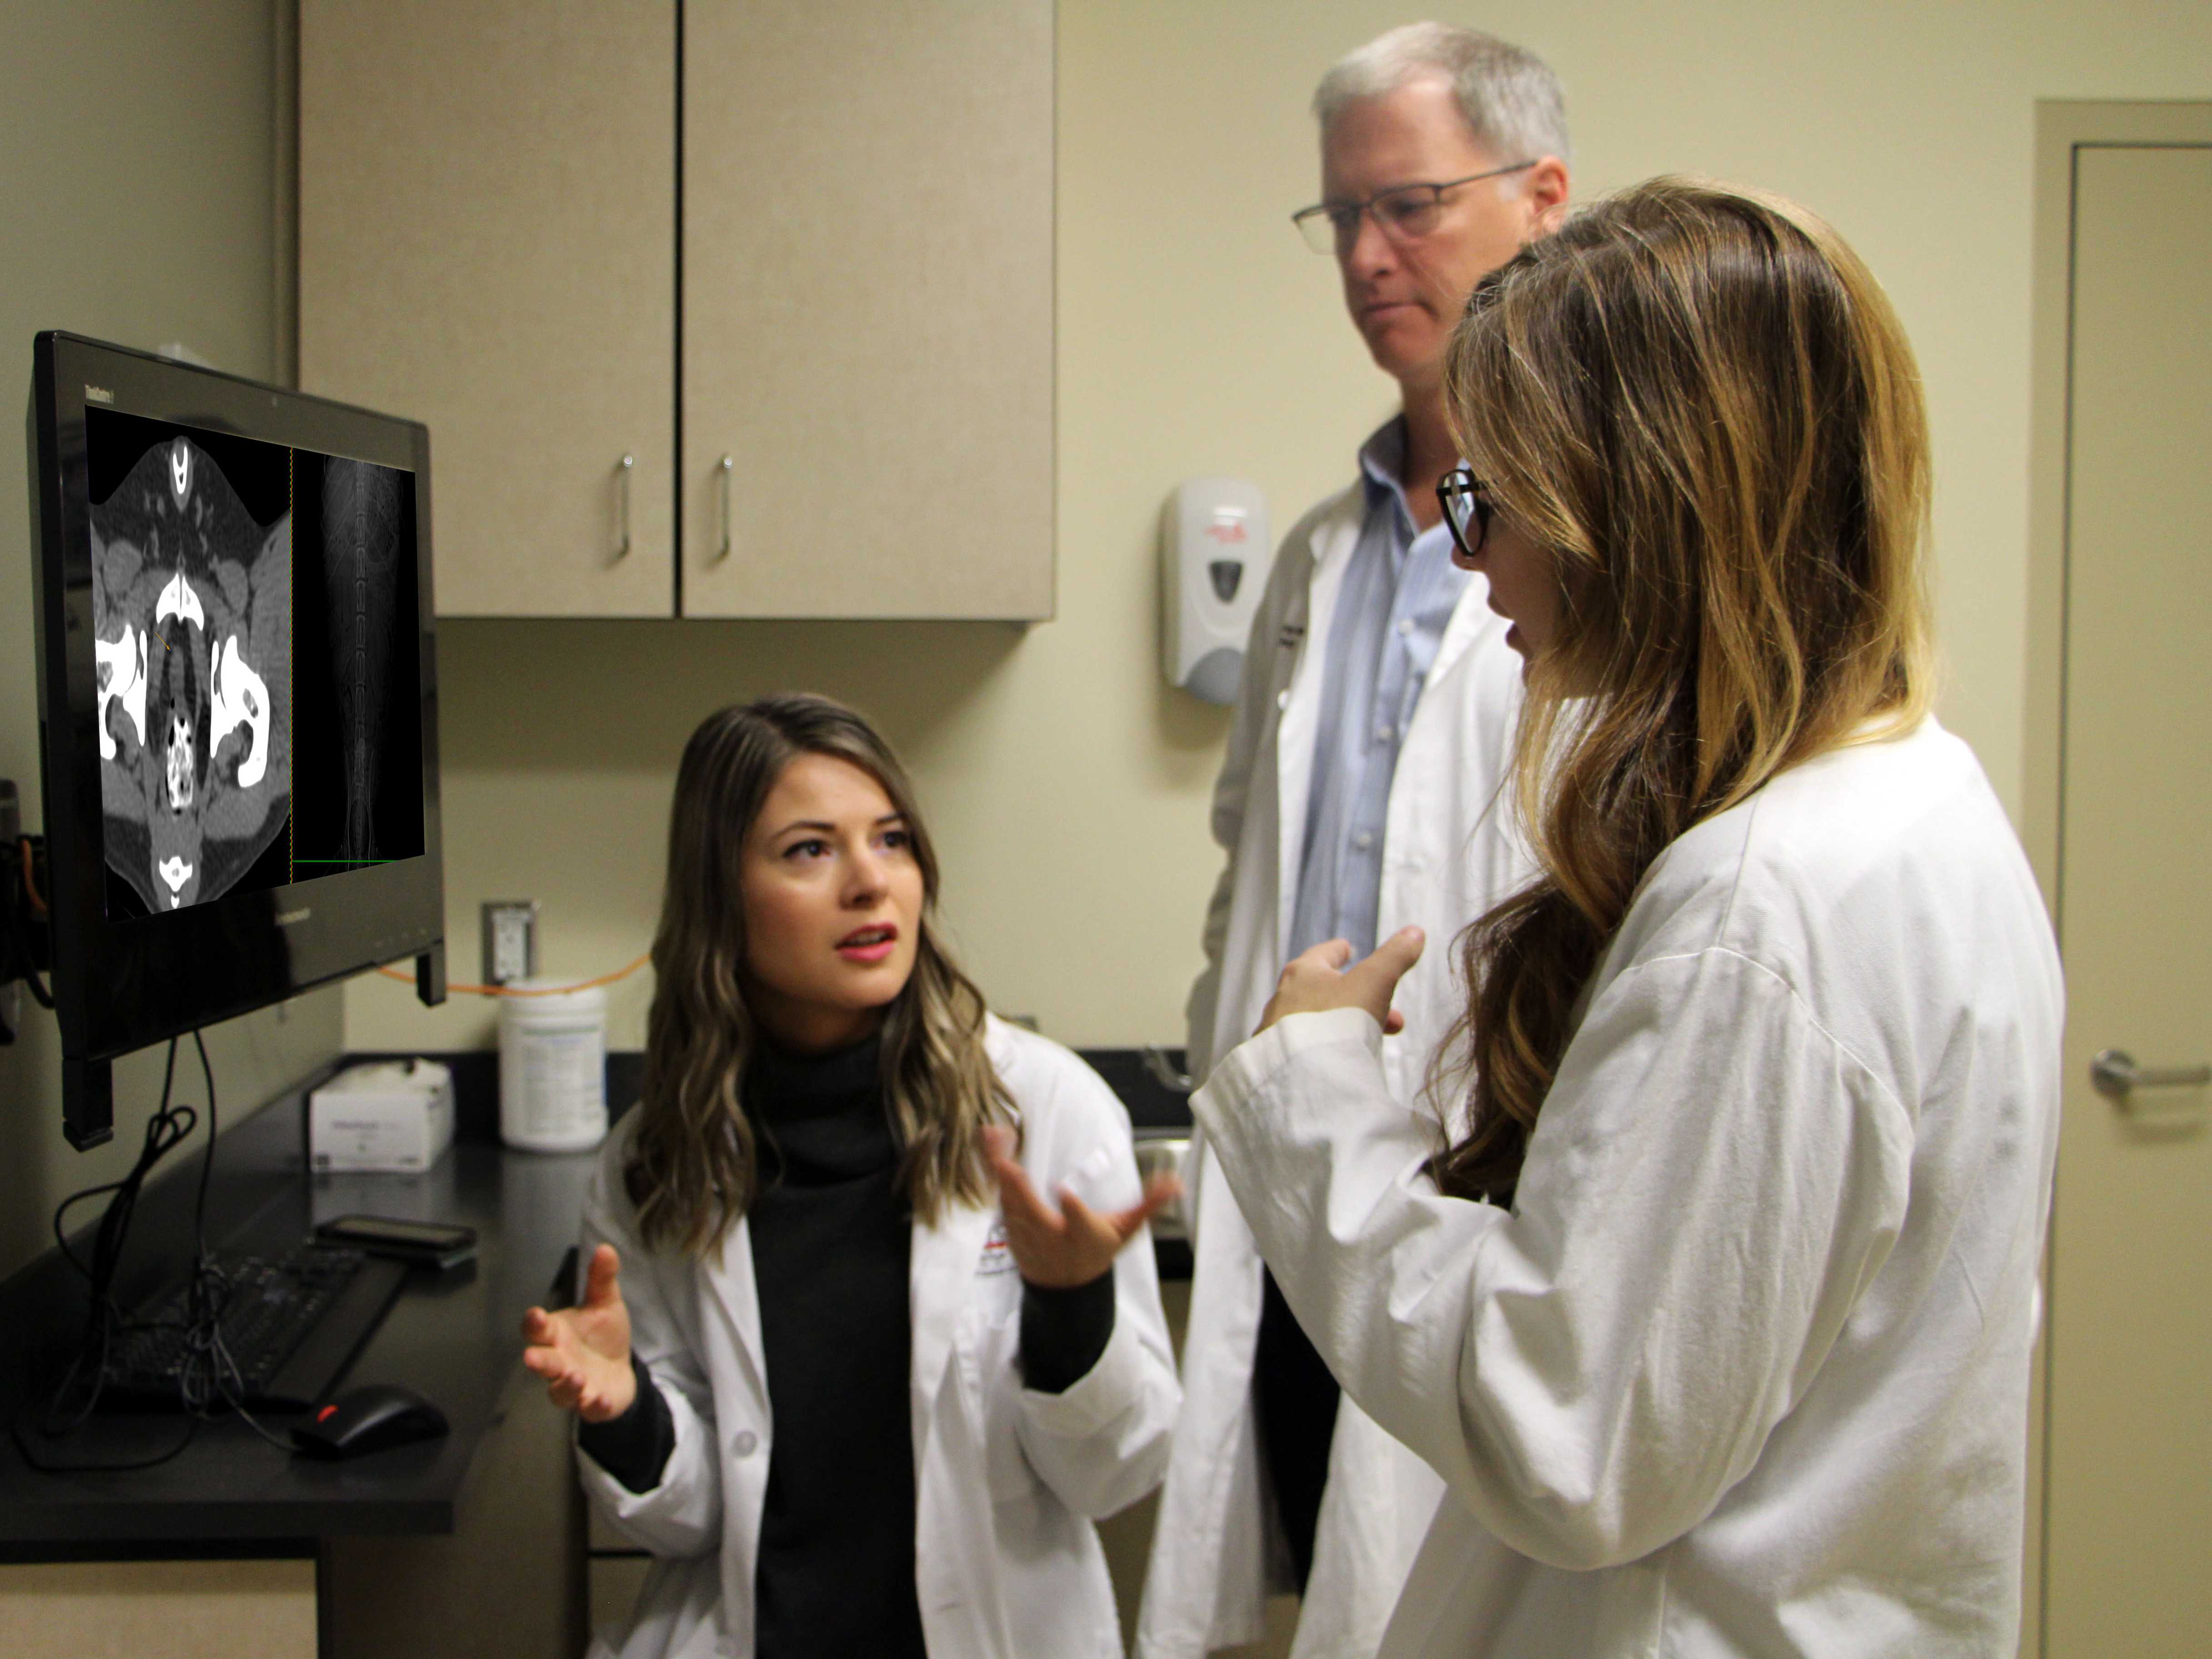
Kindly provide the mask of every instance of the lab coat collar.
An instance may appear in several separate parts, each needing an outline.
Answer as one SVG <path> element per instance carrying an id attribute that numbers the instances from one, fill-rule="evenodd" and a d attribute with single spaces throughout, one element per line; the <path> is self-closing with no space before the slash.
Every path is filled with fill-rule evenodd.
<path id="1" fill-rule="evenodd" d="M 1480 573 L 1472 573 L 1456 603 L 1424 684 L 1440 683 L 1474 642 L 1491 629 L 1502 629 L 1510 625 L 1488 607 L 1486 578 Z"/>
<path id="2" fill-rule="evenodd" d="M 704 1274 L 714 1305 L 719 1309 L 735 1339 L 734 1345 L 748 1372 L 748 1382 L 760 1401 L 766 1401 L 768 1392 L 757 1291 L 747 1220 L 742 1216 L 704 1263 Z"/>
<path id="3" fill-rule="evenodd" d="M 1355 483 L 1339 493 L 1317 513 L 1307 534 L 1307 550 L 1317 567 L 1333 557 L 1348 555 L 1364 521 L 1365 498 L 1364 483 Z"/>
<path id="4" fill-rule="evenodd" d="M 1401 479 L 1407 440 L 1403 412 L 1378 426 L 1358 451 L 1361 483 L 1347 497 L 1359 510 L 1352 523 L 1355 540 L 1366 511 L 1379 499 L 1392 500 L 1410 519 L 1410 509 Z M 1472 642 L 1498 620 L 1486 605 L 1486 580 L 1476 574 L 1462 592 L 1426 677 L 1428 682 L 1441 679 Z M 1333 510 L 1316 526 L 1310 545 L 1317 565 L 1336 550 L 1328 535 L 1342 514 Z M 1317 602 L 1315 632 L 1322 626 Z"/>
<path id="5" fill-rule="evenodd" d="M 1289 938 L 1303 859 L 1303 845 L 1328 632 L 1344 574 L 1358 541 L 1366 498 L 1364 482 L 1346 489 L 1314 524 L 1307 544 L 1316 564 L 1291 678 L 1286 690 L 1276 736 L 1278 863 L 1276 940 Z"/>
<path id="6" fill-rule="evenodd" d="M 935 1228 L 917 1221 L 913 1225 L 909 1266 L 912 1388 L 917 1403 L 934 1398 L 954 1347 L 959 1316 L 973 1300 L 972 1279 L 998 1211 L 963 1204 L 952 1209 Z M 726 1322 L 760 1398 L 768 1396 L 757 1283 L 746 1223 L 742 1218 L 704 1267 L 713 1301 Z"/>
<path id="7" fill-rule="evenodd" d="M 917 1408 L 916 1424 L 926 1420 L 925 1403 L 934 1399 L 954 1349 L 959 1318 L 974 1303 L 974 1278 L 991 1229 L 999 1218 L 998 1209 L 963 1204 L 952 1206 L 934 1227 L 915 1220 L 910 1247 L 911 1385 Z"/>
<path id="8" fill-rule="evenodd" d="M 998 1210 L 960 1204 L 933 1228 L 916 1219 L 911 1235 L 909 1272 L 913 1383 L 917 1398 L 933 1396 L 953 1347 L 959 1316 L 973 1301 L 972 1279 Z M 742 1217 L 703 1267 L 712 1298 L 736 1338 L 736 1346 L 765 1398 L 765 1371 L 758 1298 L 747 1223 Z"/>

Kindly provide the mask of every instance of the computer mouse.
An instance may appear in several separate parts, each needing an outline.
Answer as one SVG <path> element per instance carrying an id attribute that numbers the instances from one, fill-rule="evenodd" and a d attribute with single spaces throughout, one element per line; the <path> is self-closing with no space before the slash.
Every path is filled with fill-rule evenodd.
<path id="1" fill-rule="evenodd" d="M 319 1407 L 308 1420 L 295 1426 L 292 1432 L 295 1449 L 311 1455 L 333 1459 L 346 1458 L 445 1435 L 450 1427 L 441 1408 L 416 1391 L 400 1384 L 381 1383 L 359 1387 Z"/>

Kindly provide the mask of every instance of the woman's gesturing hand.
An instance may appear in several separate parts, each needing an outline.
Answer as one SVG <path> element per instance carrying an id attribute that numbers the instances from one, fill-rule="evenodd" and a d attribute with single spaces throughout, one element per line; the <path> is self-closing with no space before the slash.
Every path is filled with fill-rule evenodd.
<path id="1" fill-rule="evenodd" d="M 611 1245 L 601 1243 L 588 1265 L 586 1289 L 580 1305 L 551 1313 L 533 1306 L 525 1316 L 522 1329 L 527 1341 L 523 1363 L 547 1381 L 549 1398 L 558 1407 L 574 1411 L 587 1422 L 605 1422 L 623 1415 L 635 1401 L 636 1382 L 631 1367 L 629 1316 L 618 1288 L 619 1255 Z"/>
<path id="2" fill-rule="evenodd" d="M 1013 1129 L 995 1125 L 984 1131 L 991 1168 L 998 1183 L 1008 1246 L 1024 1281 L 1044 1289 L 1069 1288 L 1090 1283 L 1111 1269 L 1115 1258 L 1146 1221 L 1182 1192 L 1181 1182 L 1170 1174 L 1156 1175 L 1147 1184 L 1138 1205 L 1117 1212 L 1101 1214 L 1063 1188 L 1058 1211 L 1039 1194 L 1014 1156 L 1017 1144 Z"/>
<path id="3" fill-rule="evenodd" d="M 1384 940 L 1368 957 L 1347 968 L 1352 947 L 1343 939 L 1331 940 L 1309 949 L 1286 965 L 1257 1029 L 1263 1030 L 1287 1015 L 1352 1007 L 1364 1008 L 1389 1035 L 1403 1030 L 1404 1019 L 1390 1006 L 1397 984 L 1424 953 L 1425 937 L 1419 927 L 1407 926 Z"/>

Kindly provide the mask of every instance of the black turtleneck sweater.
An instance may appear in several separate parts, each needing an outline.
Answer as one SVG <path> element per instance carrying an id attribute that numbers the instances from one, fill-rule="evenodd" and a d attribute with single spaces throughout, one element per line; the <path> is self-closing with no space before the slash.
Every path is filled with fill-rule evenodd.
<path id="1" fill-rule="evenodd" d="M 750 1067 L 742 1092 L 762 1152 L 762 1183 L 747 1216 L 774 1431 L 756 1579 L 755 1650 L 760 1659 L 924 1656 L 915 1574 L 915 1486 L 910 1421 L 909 1207 L 897 1184 L 898 1146 L 885 1107 L 875 1041 L 830 1055 L 800 1059 L 763 1048 Z M 1058 1393 L 1088 1372 L 1103 1352 L 1115 1322 L 1112 1273 L 1070 1291 L 1024 1287 L 1019 1349 L 1026 1386 Z M 674 1440 L 667 1407 L 642 1365 L 635 1361 L 639 1398 L 622 1419 L 580 1429 L 580 1445 L 623 1486 L 641 1492 L 658 1484 Z"/>

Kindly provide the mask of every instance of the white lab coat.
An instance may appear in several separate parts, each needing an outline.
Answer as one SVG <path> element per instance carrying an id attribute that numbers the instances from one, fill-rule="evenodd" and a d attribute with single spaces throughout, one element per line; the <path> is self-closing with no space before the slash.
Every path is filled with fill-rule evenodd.
<path id="1" fill-rule="evenodd" d="M 1092 1522 L 1135 1502 L 1160 1479 L 1179 1396 L 1149 1237 L 1141 1231 L 1116 1261 L 1116 1323 L 1106 1350 L 1090 1372 L 1060 1395 L 1025 1390 L 1017 1370 L 1021 1285 L 995 1207 L 958 1207 L 934 1227 L 915 1223 L 911 1246 L 911 1413 L 916 1474 L 916 1579 L 927 1646 L 943 1659 L 1117 1659 L 1122 1650 L 1111 1584 Z M 752 1653 L 756 1554 L 773 1437 L 750 1239 L 742 1220 L 708 1261 L 644 1250 L 621 1179 L 622 1134 L 604 1152 L 585 1213 L 583 1254 L 606 1240 L 620 1249 L 635 1347 L 668 1401 L 676 1442 L 659 1486 L 634 1494 L 580 1453 L 578 1467 L 588 1497 L 617 1530 L 659 1558 L 628 1631 L 603 1633 L 595 1656 L 618 1649 L 624 1659 L 744 1659 Z M 1126 1111 L 1099 1078 L 1065 1048 L 992 1018 L 986 1037 L 992 1062 L 1023 1115 L 1023 1166 L 1046 1195 L 1067 1184 L 1089 1204 L 1123 1208 L 1140 1195 Z"/>
<path id="2" fill-rule="evenodd" d="M 1253 627 L 1237 714 L 1213 802 L 1212 834 L 1231 855 L 1206 920 L 1206 969 L 1190 994 L 1190 1063 L 1198 1075 L 1255 1027 L 1284 963 L 1303 852 L 1327 645 L 1344 574 L 1358 539 L 1365 494 L 1358 483 L 1316 507 L 1285 537 Z M 1429 1059 L 1466 1000 L 1452 964 L 1454 936 L 1534 874 L 1512 823 L 1508 775 L 1521 696 L 1521 665 L 1477 575 L 1457 603 L 1405 732 L 1388 802 L 1378 912 L 1379 937 L 1413 922 L 1427 931 L 1430 948 L 1398 995 L 1407 1033 L 1384 1057 L 1390 1095 L 1410 1107 L 1420 1091 Z M 1138 1634 L 1139 1659 L 1193 1659 L 1213 1648 L 1257 1640 L 1262 1631 L 1273 1521 L 1264 1502 L 1250 1382 L 1262 1292 L 1261 1255 L 1200 1136 L 1185 1174 L 1195 1230 L 1195 1271 L 1182 1370 L 1186 1400 L 1162 1499 Z M 1297 1659 L 1364 1659 L 1373 1653 L 1443 1486 L 1434 1473 L 1384 1433 L 1346 1396 L 1340 1406 L 1311 1573 L 1293 1652 Z"/>
<path id="3" fill-rule="evenodd" d="M 1358 1009 L 1288 1018 L 1224 1060 L 1195 1107 L 1288 1300 L 1351 1395 L 1446 1476 L 1449 1487 L 1385 1639 L 1384 1654 L 1521 1659 L 1769 1659 L 1780 1654 L 1991 1659 L 2014 1652 L 2018 1626 L 2030 1351 L 2058 1122 L 2059 960 L 2029 867 L 1971 750 L 1930 720 L 1908 737 L 1843 748 L 1798 767 L 1680 839 L 1656 860 L 1604 957 L 1532 1138 L 1511 1211 L 1439 1195 L 1421 1167 L 1428 1140 L 1386 1085 L 1376 1022 Z"/>

